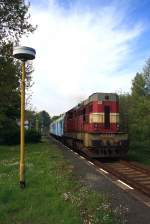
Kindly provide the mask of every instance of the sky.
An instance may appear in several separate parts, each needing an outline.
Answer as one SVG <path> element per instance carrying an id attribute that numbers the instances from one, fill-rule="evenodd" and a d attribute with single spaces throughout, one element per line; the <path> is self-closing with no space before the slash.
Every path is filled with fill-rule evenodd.
<path id="1" fill-rule="evenodd" d="M 21 41 L 22 45 L 35 48 L 36 52 L 36 58 L 33 62 L 34 71 L 32 75 L 34 84 L 32 88 L 32 101 L 33 108 L 37 111 L 46 110 L 51 116 L 63 113 L 75 106 L 94 92 L 130 92 L 133 79 L 136 73 L 141 71 L 146 61 L 150 55 L 150 0 L 58 0 L 30 0 L 31 5 L 29 10 L 31 15 L 30 21 L 34 25 L 38 26 L 35 32 L 27 37 L 24 36 Z"/>

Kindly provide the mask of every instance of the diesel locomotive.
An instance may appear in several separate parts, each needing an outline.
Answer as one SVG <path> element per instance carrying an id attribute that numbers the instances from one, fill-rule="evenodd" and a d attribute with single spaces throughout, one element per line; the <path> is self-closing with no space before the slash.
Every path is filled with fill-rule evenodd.
<path id="1" fill-rule="evenodd" d="M 75 150 L 80 151 L 86 154 L 92 158 L 122 158 L 127 155 L 128 147 L 128 134 L 124 132 L 119 132 L 119 98 L 117 94 L 113 93 L 94 93 L 85 100 L 73 108 L 51 123 L 50 128 L 50 133 L 55 137 L 63 142 L 68 145 Z"/>

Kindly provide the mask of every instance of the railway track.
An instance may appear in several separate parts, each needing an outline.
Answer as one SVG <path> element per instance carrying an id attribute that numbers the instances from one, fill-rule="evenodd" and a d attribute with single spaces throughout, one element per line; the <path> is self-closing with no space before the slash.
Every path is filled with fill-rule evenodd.
<path id="1" fill-rule="evenodd" d="M 116 177 L 125 182 L 135 189 L 136 189 L 150 197 L 150 169 L 142 167 L 138 165 L 131 162 L 125 161 L 124 161 L 106 162 L 104 163 L 97 160 L 93 161 L 93 162 L 95 165 L 104 169 L 115 176 Z"/>
<path id="2" fill-rule="evenodd" d="M 111 174 L 132 187 L 133 188 L 143 193 L 149 197 L 150 197 L 150 168 L 147 168 L 139 164 L 125 160 L 114 161 L 108 162 L 106 160 L 102 162 L 102 161 L 95 159 L 90 159 L 90 153 L 85 152 L 87 153 L 84 154 L 82 153 L 86 159 L 90 160 L 94 163 L 97 167 L 102 168 Z"/>
<path id="3" fill-rule="evenodd" d="M 103 162 L 99 160 L 95 159 L 91 159 L 89 153 L 84 153 L 80 151 L 77 151 L 77 153 L 81 155 L 89 161 L 91 161 L 96 167 L 101 168 L 104 170 L 105 170 L 114 176 L 118 178 L 122 181 L 123 181 L 127 184 L 129 184 L 132 188 L 136 189 L 141 192 L 150 197 L 150 168 L 146 168 L 141 165 L 133 163 L 134 162 L 129 162 L 125 160 L 114 161 L 108 162 Z M 63 145 L 65 144 L 60 143 Z M 70 146 L 69 149 L 71 149 Z"/>

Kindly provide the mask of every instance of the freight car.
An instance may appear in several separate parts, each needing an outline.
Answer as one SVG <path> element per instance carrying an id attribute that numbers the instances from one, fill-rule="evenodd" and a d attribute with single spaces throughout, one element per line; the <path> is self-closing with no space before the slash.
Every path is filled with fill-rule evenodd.
<path id="1" fill-rule="evenodd" d="M 66 144 L 75 150 L 80 151 L 88 155 L 93 158 L 120 158 L 124 157 L 127 153 L 128 149 L 128 134 L 123 132 L 119 132 L 119 99 L 117 94 L 111 93 L 95 93 L 90 95 L 88 99 L 82 102 L 75 107 L 68 111 L 62 116 L 58 119 L 51 123 L 50 128 L 50 133 L 54 136 L 58 138 Z"/>

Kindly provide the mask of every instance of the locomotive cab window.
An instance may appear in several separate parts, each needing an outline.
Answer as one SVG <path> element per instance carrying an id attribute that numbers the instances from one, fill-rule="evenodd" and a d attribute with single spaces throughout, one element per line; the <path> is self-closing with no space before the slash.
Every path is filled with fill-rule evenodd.
<path id="1" fill-rule="evenodd" d="M 110 126 L 110 107 L 109 106 L 105 106 L 104 109 L 104 120 L 105 124 L 104 122 L 105 128 L 109 128 Z"/>

